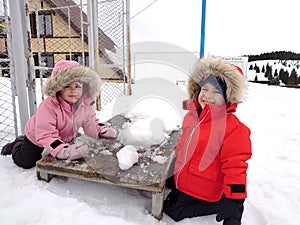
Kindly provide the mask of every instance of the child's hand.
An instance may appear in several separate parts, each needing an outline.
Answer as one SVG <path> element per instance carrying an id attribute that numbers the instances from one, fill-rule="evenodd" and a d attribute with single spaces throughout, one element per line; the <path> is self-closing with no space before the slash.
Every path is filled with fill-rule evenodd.
<path id="1" fill-rule="evenodd" d="M 221 222 L 223 219 L 223 225 L 239 225 L 242 217 L 243 210 L 244 206 L 243 208 L 244 199 L 229 199 L 225 197 L 220 201 L 220 209 L 218 213 L 217 212 L 216 220 L 217 222 Z"/>
<path id="2" fill-rule="evenodd" d="M 82 158 L 88 155 L 89 154 L 89 150 L 87 145 L 82 142 L 77 142 L 77 143 L 69 145 L 64 148 L 60 151 L 58 153 L 56 157 L 60 159 L 63 159 L 74 160 Z"/>
<path id="3" fill-rule="evenodd" d="M 116 130 L 114 128 L 110 127 L 104 126 L 100 132 L 99 135 L 100 138 L 113 139 L 115 139 L 117 136 L 118 135 Z"/>

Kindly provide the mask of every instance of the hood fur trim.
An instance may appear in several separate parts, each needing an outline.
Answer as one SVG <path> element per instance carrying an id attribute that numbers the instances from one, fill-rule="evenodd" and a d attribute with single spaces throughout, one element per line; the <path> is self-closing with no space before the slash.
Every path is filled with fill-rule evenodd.
<path id="1" fill-rule="evenodd" d="M 246 82 L 245 78 L 236 67 L 232 65 L 217 58 L 200 58 L 196 63 L 192 71 L 189 76 L 187 89 L 191 100 L 197 100 L 199 94 L 201 89 L 199 84 L 203 79 L 206 75 L 212 74 L 220 78 L 225 81 L 227 87 L 226 94 L 228 103 L 238 103 L 242 102 L 244 95 L 246 86 Z"/>
<path id="2" fill-rule="evenodd" d="M 75 81 L 81 81 L 86 84 L 87 84 L 88 88 L 88 93 L 89 97 L 95 98 L 99 93 L 100 92 L 101 82 L 100 75 L 96 73 L 96 72 L 89 68 L 84 66 L 75 66 L 77 67 L 72 67 L 61 71 L 57 73 L 54 77 L 48 79 L 44 87 L 44 94 L 48 96 L 55 96 L 57 92 L 61 91 L 66 86 Z"/>

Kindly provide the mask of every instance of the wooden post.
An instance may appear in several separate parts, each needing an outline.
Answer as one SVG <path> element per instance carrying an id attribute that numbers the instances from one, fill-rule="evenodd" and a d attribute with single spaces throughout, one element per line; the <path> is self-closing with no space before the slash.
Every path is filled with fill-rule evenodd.
<path id="1" fill-rule="evenodd" d="M 156 219 L 161 220 L 163 213 L 163 202 L 164 186 L 162 192 L 152 192 L 152 214 Z"/>
<path id="2" fill-rule="evenodd" d="M 99 112 L 101 109 L 101 95 L 99 94 L 96 99 L 96 108 Z"/>

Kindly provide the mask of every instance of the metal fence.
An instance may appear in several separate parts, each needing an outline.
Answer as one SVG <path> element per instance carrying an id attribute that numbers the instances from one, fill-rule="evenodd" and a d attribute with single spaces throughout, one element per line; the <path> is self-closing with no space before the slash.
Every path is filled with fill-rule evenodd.
<path id="1" fill-rule="evenodd" d="M 114 98 L 127 93 L 128 61 L 128 37 L 127 32 L 129 13 L 128 3 L 126 0 L 92 1 L 60 1 L 30 0 L 29 4 L 31 31 L 33 55 L 35 64 L 39 66 L 36 74 L 49 75 L 49 70 L 43 70 L 43 68 L 52 68 L 57 61 L 61 59 L 72 59 L 91 67 L 99 72 L 104 83 L 101 95 L 101 105 L 106 104 Z M 106 83 L 122 83 L 124 85 L 113 85 L 114 89 Z"/>
<path id="2" fill-rule="evenodd" d="M 130 38 L 129 25 L 130 21 L 129 8 L 129 0 L 115 0 L 111 1 L 107 0 L 103 1 L 103 0 L 98 2 L 98 25 L 107 36 L 112 37 L 115 45 L 115 51 L 107 51 L 108 55 L 113 63 L 100 64 L 100 66 L 104 71 L 110 68 L 112 71 L 108 72 L 108 76 L 112 72 L 117 74 L 119 76 L 109 76 L 109 78 L 103 80 L 110 81 L 108 80 L 115 81 L 114 84 L 106 82 L 102 88 L 102 94 L 101 96 L 103 105 L 109 102 L 116 96 L 131 94 L 131 72 L 130 68 L 131 64 L 130 59 Z M 101 34 L 100 33 L 99 40 L 100 45 L 105 43 L 105 35 Z M 116 67 L 121 69 L 121 71 L 116 70 Z"/>
<path id="3" fill-rule="evenodd" d="M 25 17 L 20 19 L 27 21 L 26 32 L 20 32 L 28 45 L 29 54 L 25 56 L 28 68 L 28 74 L 24 73 L 27 90 L 31 89 L 35 96 L 31 98 L 29 93 L 28 107 L 24 107 L 31 112 L 44 98 L 42 91 L 43 84 L 57 61 L 63 59 L 71 59 L 98 71 L 102 79 L 103 84 L 98 103 L 98 110 L 115 98 L 130 93 L 131 76 L 129 65 L 130 56 L 129 51 L 129 0 L 70 0 L 66 1 L 56 0 L 0 0 L 0 63 L 1 67 L 0 88 L 0 148 L 7 142 L 12 140 L 23 131 L 21 113 L 23 109 L 20 106 L 18 97 L 28 94 L 22 93 L 17 94 L 18 80 L 16 76 L 14 61 L 17 56 L 11 50 L 13 34 L 12 30 L 16 29 L 11 21 L 15 15 L 10 4 L 18 4 L 24 2 L 25 7 L 20 9 Z"/>
<path id="4" fill-rule="evenodd" d="M 1 147 L 11 140 L 18 136 L 18 122 L 16 108 L 16 92 L 15 81 L 14 77 L 9 78 L 11 73 L 13 72 L 13 65 L 11 62 L 12 53 L 11 44 L 10 46 L 11 40 L 10 23 L 8 15 L 8 5 L 7 0 L 3 0 L 2 4 L 0 4 L 0 44 L 1 48 L 0 57 L 0 111 L 0 147 Z"/>

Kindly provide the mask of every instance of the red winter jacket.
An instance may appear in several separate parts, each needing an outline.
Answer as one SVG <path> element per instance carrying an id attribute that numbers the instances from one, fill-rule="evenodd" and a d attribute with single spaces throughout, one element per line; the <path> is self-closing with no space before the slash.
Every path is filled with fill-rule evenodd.
<path id="1" fill-rule="evenodd" d="M 248 165 L 246 162 L 251 156 L 252 152 L 251 148 L 250 131 L 234 114 L 237 104 L 232 104 L 221 107 L 210 105 L 206 105 L 199 116 L 195 107 L 188 112 L 184 119 L 182 127 L 182 133 L 175 148 L 176 157 L 177 157 L 174 174 L 175 184 L 177 189 L 196 198 L 212 202 L 219 201 L 223 193 L 227 198 L 240 199 L 246 198 L 246 173 Z M 193 105 L 198 104 L 194 102 Z"/>

